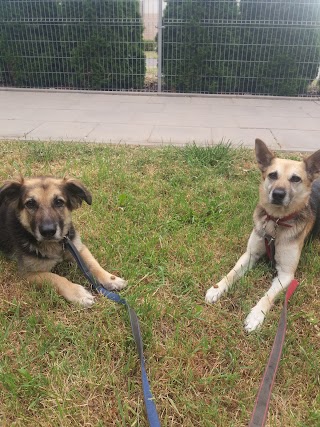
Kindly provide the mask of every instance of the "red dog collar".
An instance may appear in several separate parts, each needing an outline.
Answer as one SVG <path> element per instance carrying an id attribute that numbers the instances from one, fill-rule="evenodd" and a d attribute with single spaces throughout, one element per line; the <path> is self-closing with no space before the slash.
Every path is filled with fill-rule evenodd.
<path id="1" fill-rule="evenodd" d="M 287 221 L 289 221 L 298 217 L 298 215 L 295 211 L 293 214 L 283 217 L 281 217 L 277 218 L 270 215 L 265 211 L 266 213 L 266 220 L 268 221 L 270 220 L 274 222 L 278 225 L 284 226 L 287 227 L 292 227 L 292 225 L 287 223 Z"/>

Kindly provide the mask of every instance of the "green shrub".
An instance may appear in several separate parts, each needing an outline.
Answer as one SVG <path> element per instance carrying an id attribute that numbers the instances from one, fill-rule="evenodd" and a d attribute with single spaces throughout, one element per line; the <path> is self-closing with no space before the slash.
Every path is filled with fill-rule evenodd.
<path id="1" fill-rule="evenodd" d="M 179 92 L 194 92 L 215 93 L 229 90 L 234 84 L 235 71 L 233 69 L 235 65 L 230 63 L 226 58 L 231 55 L 233 50 L 232 41 L 234 36 L 231 27 L 211 24 L 214 19 L 221 20 L 231 18 L 237 14 L 237 5 L 235 0 L 226 0 L 222 2 L 218 0 L 200 0 L 196 1 L 188 0 L 168 0 L 164 15 L 163 48 L 162 66 L 167 90 Z"/>
<path id="2" fill-rule="evenodd" d="M 134 0 L 129 2 L 124 0 L 66 0 L 59 2 L 52 0 L 44 2 L 2 0 L 0 4 L 0 20 L 2 24 L 0 31 L 0 81 L 2 85 L 26 87 L 55 87 L 89 89 L 136 89 L 143 88 L 145 72 L 145 61 L 142 37 L 143 28 L 139 11 L 139 2 Z"/>
<path id="3" fill-rule="evenodd" d="M 157 42 L 154 40 L 144 40 L 144 51 L 156 51 L 157 49 Z"/>
<path id="4" fill-rule="evenodd" d="M 168 0 L 164 16 L 163 45 L 163 57 L 162 64 L 166 90 L 180 92 L 229 93 L 245 93 L 289 96 L 306 94 L 308 86 L 316 77 L 320 59 L 319 37 L 320 5 L 313 0 L 246 0 L 238 2 L 230 0 Z"/>
<path id="5" fill-rule="evenodd" d="M 296 0 L 275 2 L 262 0 L 248 0 L 240 3 L 241 18 L 246 21 L 244 36 L 244 46 L 239 61 L 241 68 L 246 70 L 242 80 L 244 92 L 275 95 L 284 95 L 291 96 L 305 94 L 308 86 L 314 79 L 317 74 L 320 60 L 320 50 L 319 27 L 312 24 L 320 20 L 320 4 L 316 4 L 313 0 L 306 0 L 298 2 Z"/>
<path id="6" fill-rule="evenodd" d="M 56 2 L 44 2 L 43 4 L 34 2 L 11 2 L 7 0 L 3 0 L 0 4 L 0 18 L 1 22 L 0 33 L 1 46 L 0 55 L 0 78 L 2 83 L 9 85 L 27 87 L 48 87 L 58 85 L 57 79 L 65 68 L 65 62 L 63 57 L 58 61 L 60 46 L 60 40 L 51 38 L 53 34 L 60 34 L 56 24 L 46 24 L 38 19 L 42 16 L 48 21 L 53 19 L 59 15 L 59 4 Z"/>

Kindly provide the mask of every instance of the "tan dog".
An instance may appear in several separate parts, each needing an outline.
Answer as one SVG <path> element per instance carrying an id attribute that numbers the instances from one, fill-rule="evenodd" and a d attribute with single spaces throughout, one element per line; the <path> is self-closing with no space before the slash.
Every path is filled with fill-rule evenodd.
<path id="1" fill-rule="evenodd" d="M 50 282 L 67 301 L 78 303 L 86 307 L 92 306 L 95 298 L 80 285 L 71 282 L 65 278 L 51 272 L 54 266 L 65 259 L 73 260 L 69 254 L 63 251 L 62 239 L 67 236 L 73 241 L 91 272 L 102 285 L 110 290 L 120 290 L 127 284 L 124 280 L 109 273 L 102 268 L 82 242 L 72 223 L 71 212 L 80 206 L 83 200 L 90 205 L 92 201 L 91 194 L 80 181 L 73 179 L 61 179 L 45 176 L 33 178 L 24 178 L 8 181 L 0 188 L 0 248 L 4 253 L 17 259 L 20 272 L 30 281 L 39 283 Z"/>
<path id="2" fill-rule="evenodd" d="M 266 252 L 265 237 L 272 238 L 275 244 L 275 258 L 277 275 L 273 280 L 270 288 L 251 311 L 245 320 L 245 329 L 249 332 L 253 331 L 263 323 L 265 316 L 271 308 L 278 294 L 289 286 L 294 277 L 305 239 L 311 234 L 318 234 L 320 227 L 320 179 L 316 179 L 320 172 L 320 149 L 303 161 L 298 161 L 276 158 L 263 141 L 257 139 L 255 143 L 256 158 L 262 174 L 262 182 L 260 186 L 260 199 L 253 216 L 254 222 L 254 228 L 249 239 L 246 252 L 242 255 L 232 270 L 216 285 L 210 288 L 206 294 L 206 302 L 215 303 L 221 296 L 235 282 L 263 256 Z"/>

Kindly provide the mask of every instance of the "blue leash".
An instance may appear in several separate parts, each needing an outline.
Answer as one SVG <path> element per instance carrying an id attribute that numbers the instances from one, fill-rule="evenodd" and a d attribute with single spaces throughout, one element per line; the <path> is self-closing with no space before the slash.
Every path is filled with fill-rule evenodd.
<path id="1" fill-rule="evenodd" d="M 95 291 L 115 302 L 123 305 L 127 308 L 131 325 L 132 332 L 136 345 L 140 361 L 143 393 L 145 405 L 148 419 L 150 427 L 160 427 L 160 422 L 150 387 L 145 367 L 145 361 L 143 351 L 143 345 L 138 318 L 134 310 L 129 305 L 125 299 L 121 297 L 116 293 L 109 291 L 99 284 L 89 270 L 82 259 L 78 251 L 70 239 L 66 236 L 63 240 L 64 247 L 67 248 L 75 259 L 79 267 Z"/>

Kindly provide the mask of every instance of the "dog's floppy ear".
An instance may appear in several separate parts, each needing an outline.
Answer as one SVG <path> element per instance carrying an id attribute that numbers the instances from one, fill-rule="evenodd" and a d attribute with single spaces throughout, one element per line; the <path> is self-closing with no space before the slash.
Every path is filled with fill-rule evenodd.
<path id="1" fill-rule="evenodd" d="M 273 153 L 271 152 L 263 141 L 259 139 L 255 139 L 255 147 L 256 159 L 260 169 L 263 172 L 269 167 L 272 161 L 275 157 Z"/>
<path id="2" fill-rule="evenodd" d="M 78 208 L 81 204 L 83 200 L 88 204 L 91 205 L 92 201 L 92 198 L 91 194 L 83 184 L 79 180 L 73 179 L 65 179 L 63 184 L 64 190 L 67 196 L 68 203 L 68 207 L 72 210 Z"/>
<path id="3" fill-rule="evenodd" d="M 11 203 L 9 202 L 11 202 L 19 199 L 21 194 L 23 183 L 23 178 L 19 179 L 21 180 L 11 180 L 5 181 L 3 185 L 0 189 L 0 205 L 5 202 Z"/>
<path id="4" fill-rule="evenodd" d="M 320 150 L 319 150 L 314 153 L 305 159 L 304 160 L 305 166 L 308 176 L 309 179 L 312 180 L 319 174 L 320 174 Z"/>

